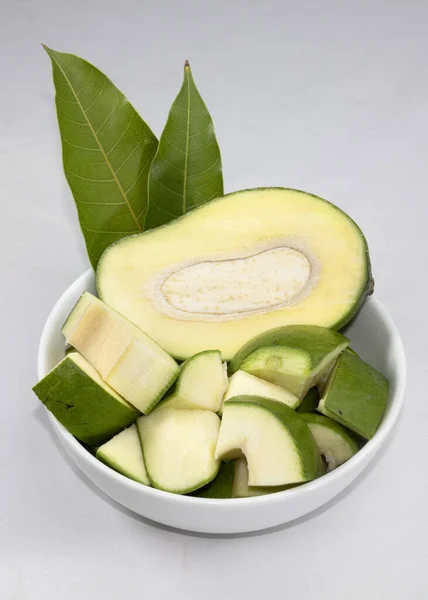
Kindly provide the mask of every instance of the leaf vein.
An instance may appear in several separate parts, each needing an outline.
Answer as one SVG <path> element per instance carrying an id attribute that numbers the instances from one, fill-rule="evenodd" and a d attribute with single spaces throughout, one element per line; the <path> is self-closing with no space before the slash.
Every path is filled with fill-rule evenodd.
<path id="1" fill-rule="evenodd" d="M 170 141 L 167 135 L 165 133 L 164 138 L 168 144 L 168 145 L 172 147 L 180 152 L 184 153 L 186 151 L 181 148 L 180 148 Z"/>
<path id="2" fill-rule="evenodd" d="M 99 127 L 95 130 L 95 131 L 96 136 L 108 121 L 115 111 L 118 105 L 119 99 L 119 94 L 117 93 L 116 97 L 116 101 L 115 105 L 112 110 L 107 117 Z"/>
<path id="3" fill-rule="evenodd" d="M 110 149 L 107 153 L 107 157 L 123 138 L 127 132 L 133 119 L 134 113 L 135 112 L 132 112 L 131 117 L 127 125 L 127 126 L 123 132 L 115 143 Z"/>
<path id="4" fill-rule="evenodd" d="M 207 180 L 197 185 L 193 186 L 192 187 L 191 189 L 192 193 L 197 190 L 205 186 L 209 186 L 210 182 L 215 178 L 214 174 L 207 182 Z"/>
<path id="5" fill-rule="evenodd" d="M 92 70 L 91 72 L 85 83 L 76 94 L 77 98 L 79 98 L 79 97 L 85 88 L 91 80 L 92 78 Z"/>
<path id="6" fill-rule="evenodd" d="M 77 125 L 88 127 L 89 127 L 88 123 L 74 121 L 69 119 L 66 117 L 58 110 L 58 117 L 72 124 Z"/>
<path id="7" fill-rule="evenodd" d="M 198 122 L 205 118 L 207 118 L 209 117 L 205 114 L 200 115 L 202 116 L 195 118 L 192 114 L 192 120 L 191 118 L 192 124 L 193 124 Z M 187 121 L 179 116 L 178 115 L 177 113 L 174 113 L 174 118 L 175 118 L 179 121 L 186 124 L 188 122 Z M 185 106 L 179 105 L 178 105 L 182 110 L 186 110 L 187 112 L 187 108 Z"/>
<path id="8" fill-rule="evenodd" d="M 141 144 L 144 140 L 144 138 L 141 138 L 139 142 L 138 141 L 134 148 L 122 162 L 115 172 L 117 174 L 119 171 L 131 157 L 136 151 L 137 149 Z"/>
<path id="9" fill-rule="evenodd" d="M 139 179 L 146 169 L 151 159 L 151 155 L 145 163 L 132 185 L 126 190 L 125 194 L 127 194 L 135 185 Z"/>
<path id="10" fill-rule="evenodd" d="M 68 74 L 71 70 L 75 61 L 75 56 L 72 56 L 72 59 L 68 68 L 66 69 L 68 70 L 63 70 L 62 67 L 60 67 L 62 72 L 64 76 L 67 80 L 68 82 Z"/>
<path id="11" fill-rule="evenodd" d="M 212 141 L 202 148 L 200 148 L 189 153 L 189 156 L 193 156 L 198 153 L 206 150 L 214 144 L 216 143 L 216 140 L 212 140 Z"/>
<path id="12" fill-rule="evenodd" d="M 165 209 L 159 205 L 157 204 L 155 204 L 156 208 L 160 211 L 169 216 L 173 217 L 174 219 L 178 217 L 180 215 L 176 215 Z"/>
<path id="13" fill-rule="evenodd" d="M 77 145 L 73 143 L 69 140 L 63 136 L 63 142 L 64 142 L 76 148 L 81 150 L 88 151 L 100 152 L 100 149 L 98 148 L 91 148 L 78 145 Z"/>
<path id="14" fill-rule="evenodd" d="M 195 207 L 199 206 L 210 200 L 218 197 L 218 192 L 221 190 L 222 186 L 222 181 L 220 178 L 220 181 L 215 191 L 209 196 L 200 202 L 199 203 L 195 203 L 194 206 Z"/>
<path id="15" fill-rule="evenodd" d="M 183 173 L 184 173 L 184 170 L 180 167 L 176 165 L 175 165 L 167 160 L 161 151 L 158 151 L 158 158 L 159 156 L 162 160 L 164 162 L 169 165 L 169 166 L 178 170 Z"/>
<path id="16" fill-rule="evenodd" d="M 106 86 L 106 82 L 104 81 L 102 88 L 99 93 L 98 95 L 89 106 L 85 108 L 85 111 L 88 112 L 96 103 L 99 99 L 102 94 L 103 93 Z"/>
<path id="17" fill-rule="evenodd" d="M 82 180 L 91 182 L 96 183 L 103 183 L 112 182 L 116 180 L 114 178 L 110 179 L 100 179 L 88 178 L 80 175 L 71 170 L 68 166 L 69 165 L 65 165 L 68 174 L 72 175 L 72 176 Z"/>
<path id="18" fill-rule="evenodd" d="M 125 205 L 125 202 L 121 201 L 122 202 L 103 202 L 83 201 L 76 198 L 76 202 L 80 204 L 88 205 L 105 206 L 112 206 Z"/>
<path id="19" fill-rule="evenodd" d="M 61 94 L 56 93 L 56 97 L 62 102 L 69 104 L 77 104 L 77 101 L 75 100 L 67 100 L 61 96 L 59 95 Z"/>
<path id="20" fill-rule="evenodd" d="M 153 176 L 156 182 L 160 184 L 161 186 L 162 187 L 181 198 L 181 193 L 174 190 L 164 183 L 159 179 L 158 179 L 156 175 L 154 174 Z"/>
<path id="21" fill-rule="evenodd" d="M 200 135 L 209 129 L 212 125 L 211 120 L 208 125 L 204 129 L 200 131 L 190 135 L 190 136 L 188 137 L 193 138 L 197 136 Z"/>
<path id="22" fill-rule="evenodd" d="M 189 70 L 185 70 L 187 77 L 187 120 L 185 154 L 184 166 L 183 179 L 183 215 L 186 211 L 187 187 L 188 169 L 189 147 L 190 123 L 191 105 L 190 85 L 189 76 Z"/>
<path id="23" fill-rule="evenodd" d="M 86 226 L 81 222 L 81 226 L 87 231 L 91 233 L 110 234 L 126 235 L 130 235 L 134 233 L 139 233 L 139 230 L 125 231 L 108 231 L 93 229 L 89 228 Z"/>
<path id="24" fill-rule="evenodd" d="M 217 158 L 213 164 L 211 166 L 204 170 L 197 173 L 196 173 L 189 175 L 189 179 L 195 177 L 199 176 L 213 169 L 218 163 L 220 159 L 218 156 Z"/>

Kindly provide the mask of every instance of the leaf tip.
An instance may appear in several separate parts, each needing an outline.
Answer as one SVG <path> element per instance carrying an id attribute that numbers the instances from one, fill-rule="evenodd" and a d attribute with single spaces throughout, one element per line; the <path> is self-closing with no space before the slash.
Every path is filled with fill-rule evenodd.
<path id="1" fill-rule="evenodd" d="M 190 64 L 188 60 L 186 58 L 184 66 L 185 71 L 186 69 L 190 69 Z"/>
<path id="2" fill-rule="evenodd" d="M 41 45 L 44 50 L 50 55 L 52 51 L 51 48 L 50 48 L 46 45 L 42 43 Z"/>

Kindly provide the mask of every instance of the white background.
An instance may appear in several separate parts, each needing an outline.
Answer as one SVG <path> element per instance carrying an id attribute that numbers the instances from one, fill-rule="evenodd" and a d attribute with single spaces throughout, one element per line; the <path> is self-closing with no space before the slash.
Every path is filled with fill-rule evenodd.
<path id="1" fill-rule="evenodd" d="M 427 324 L 428 116 L 428 3 L 423 0 L 225 1 L 60 1 L 0 0 L 0 122 L 1 274 L 0 581 L 0 600 L 65 600 L 163 598 L 218 600 L 264 598 L 280 599 L 427 600 L 428 470 Z M 63 176 L 49 60 L 39 44 L 82 55 L 110 75 L 159 136 L 171 103 L 181 83 L 183 60 L 190 59 L 196 82 L 211 111 L 222 150 L 226 191 L 264 185 L 282 185 L 312 191 L 338 204 L 355 218 L 369 239 L 378 295 L 394 318 L 404 338 L 410 369 L 406 408 L 390 442 L 371 469 L 337 500 L 301 521 L 260 535 L 220 538 L 190 535 L 154 526 L 124 510 L 95 489 L 65 458 L 31 389 L 36 380 L 36 345 L 45 319 L 60 293 L 88 266 L 72 200 Z"/>

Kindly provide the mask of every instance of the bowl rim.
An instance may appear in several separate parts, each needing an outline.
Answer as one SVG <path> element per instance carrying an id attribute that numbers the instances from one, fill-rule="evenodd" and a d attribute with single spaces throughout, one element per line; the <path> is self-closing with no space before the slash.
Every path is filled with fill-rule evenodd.
<path id="1" fill-rule="evenodd" d="M 397 369 L 397 383 L 394 395 L 390 399 L 390 408 L 373 437 L 354 456 L 334 470 L 314 480 L 304 483 L 298 487 L 265 495 L 245 498 L 206 498 L 172 493 L 141 484 L 117 472 L 100 461 L 80 444 L 78 440 L 61 425 L 51 413 L 45 408 L 51 423 L 58 437 L 64 439 L 84 462 L 90 463 L 92 467 L 104 475 L 111 478 L 131 491 L 138 493 L 151 495 L 155 498 L 163 499 L 167 497 L 180 505 L 195 504 L 231 508 L 231 501 L 234 507 L 247 505 L 264 507 L 277 502 L 279 498 L 293 498 L 309 494 L 313 491 L 325 487 L 354 470 L 359 464 L 364 462 L 367 455 L 375 455 L 392 430 L 403 405 L 407 376 L 407 363 L 402 339 L 392 319 L 379 299 L 372 295 L 367 301 L 374 303 L 394 341 L 398 357 L 396 361 Z M 38 349 L 37 370 L 39 381 L 48 373 L 46 352 L 49 347 L 53 324 L 58 320 L 58 313 L 62 312 L 64 303 L 69 300 L 75 288 L 80 288 L 84 282 L 87 288 L 87 279 L 95 276 L 93 269 L 89 268 L 71 283 L 61 295 L 51 310 L 43 328 Z"/>

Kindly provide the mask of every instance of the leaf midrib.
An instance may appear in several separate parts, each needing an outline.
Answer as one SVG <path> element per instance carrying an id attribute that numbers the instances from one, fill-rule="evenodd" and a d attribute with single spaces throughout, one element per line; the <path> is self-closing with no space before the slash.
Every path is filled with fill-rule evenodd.
<path id="1" fill-rule="evenodd" d="M 187 213 L 186 212 L 187 183 L 188 161 L 189 151 L 190 129 L 190 97 L 191 99 L 190 90 L 190 78 L 189 76 L 190 68 L 186 66 L 185 69 L 185 73 L 187 80 L 187 113 L 186 136 L 186 144 L 184 165 L 183 186 L 183 214 Z"/>
<path id="2" fill-rule="evenodd" d="M 84 116 L 89 128 L 95 139 L 106 163 L 110 171 L 122 197 L 139 231 L 143 230 L 138 220 L 122 186 L 97 135 L 78 96 L 75 91 L 71 82 L 66 73 L 54 55 L 46 48 L 47 51 L 60 70 L 71 90 L 81 111 Z"/>

